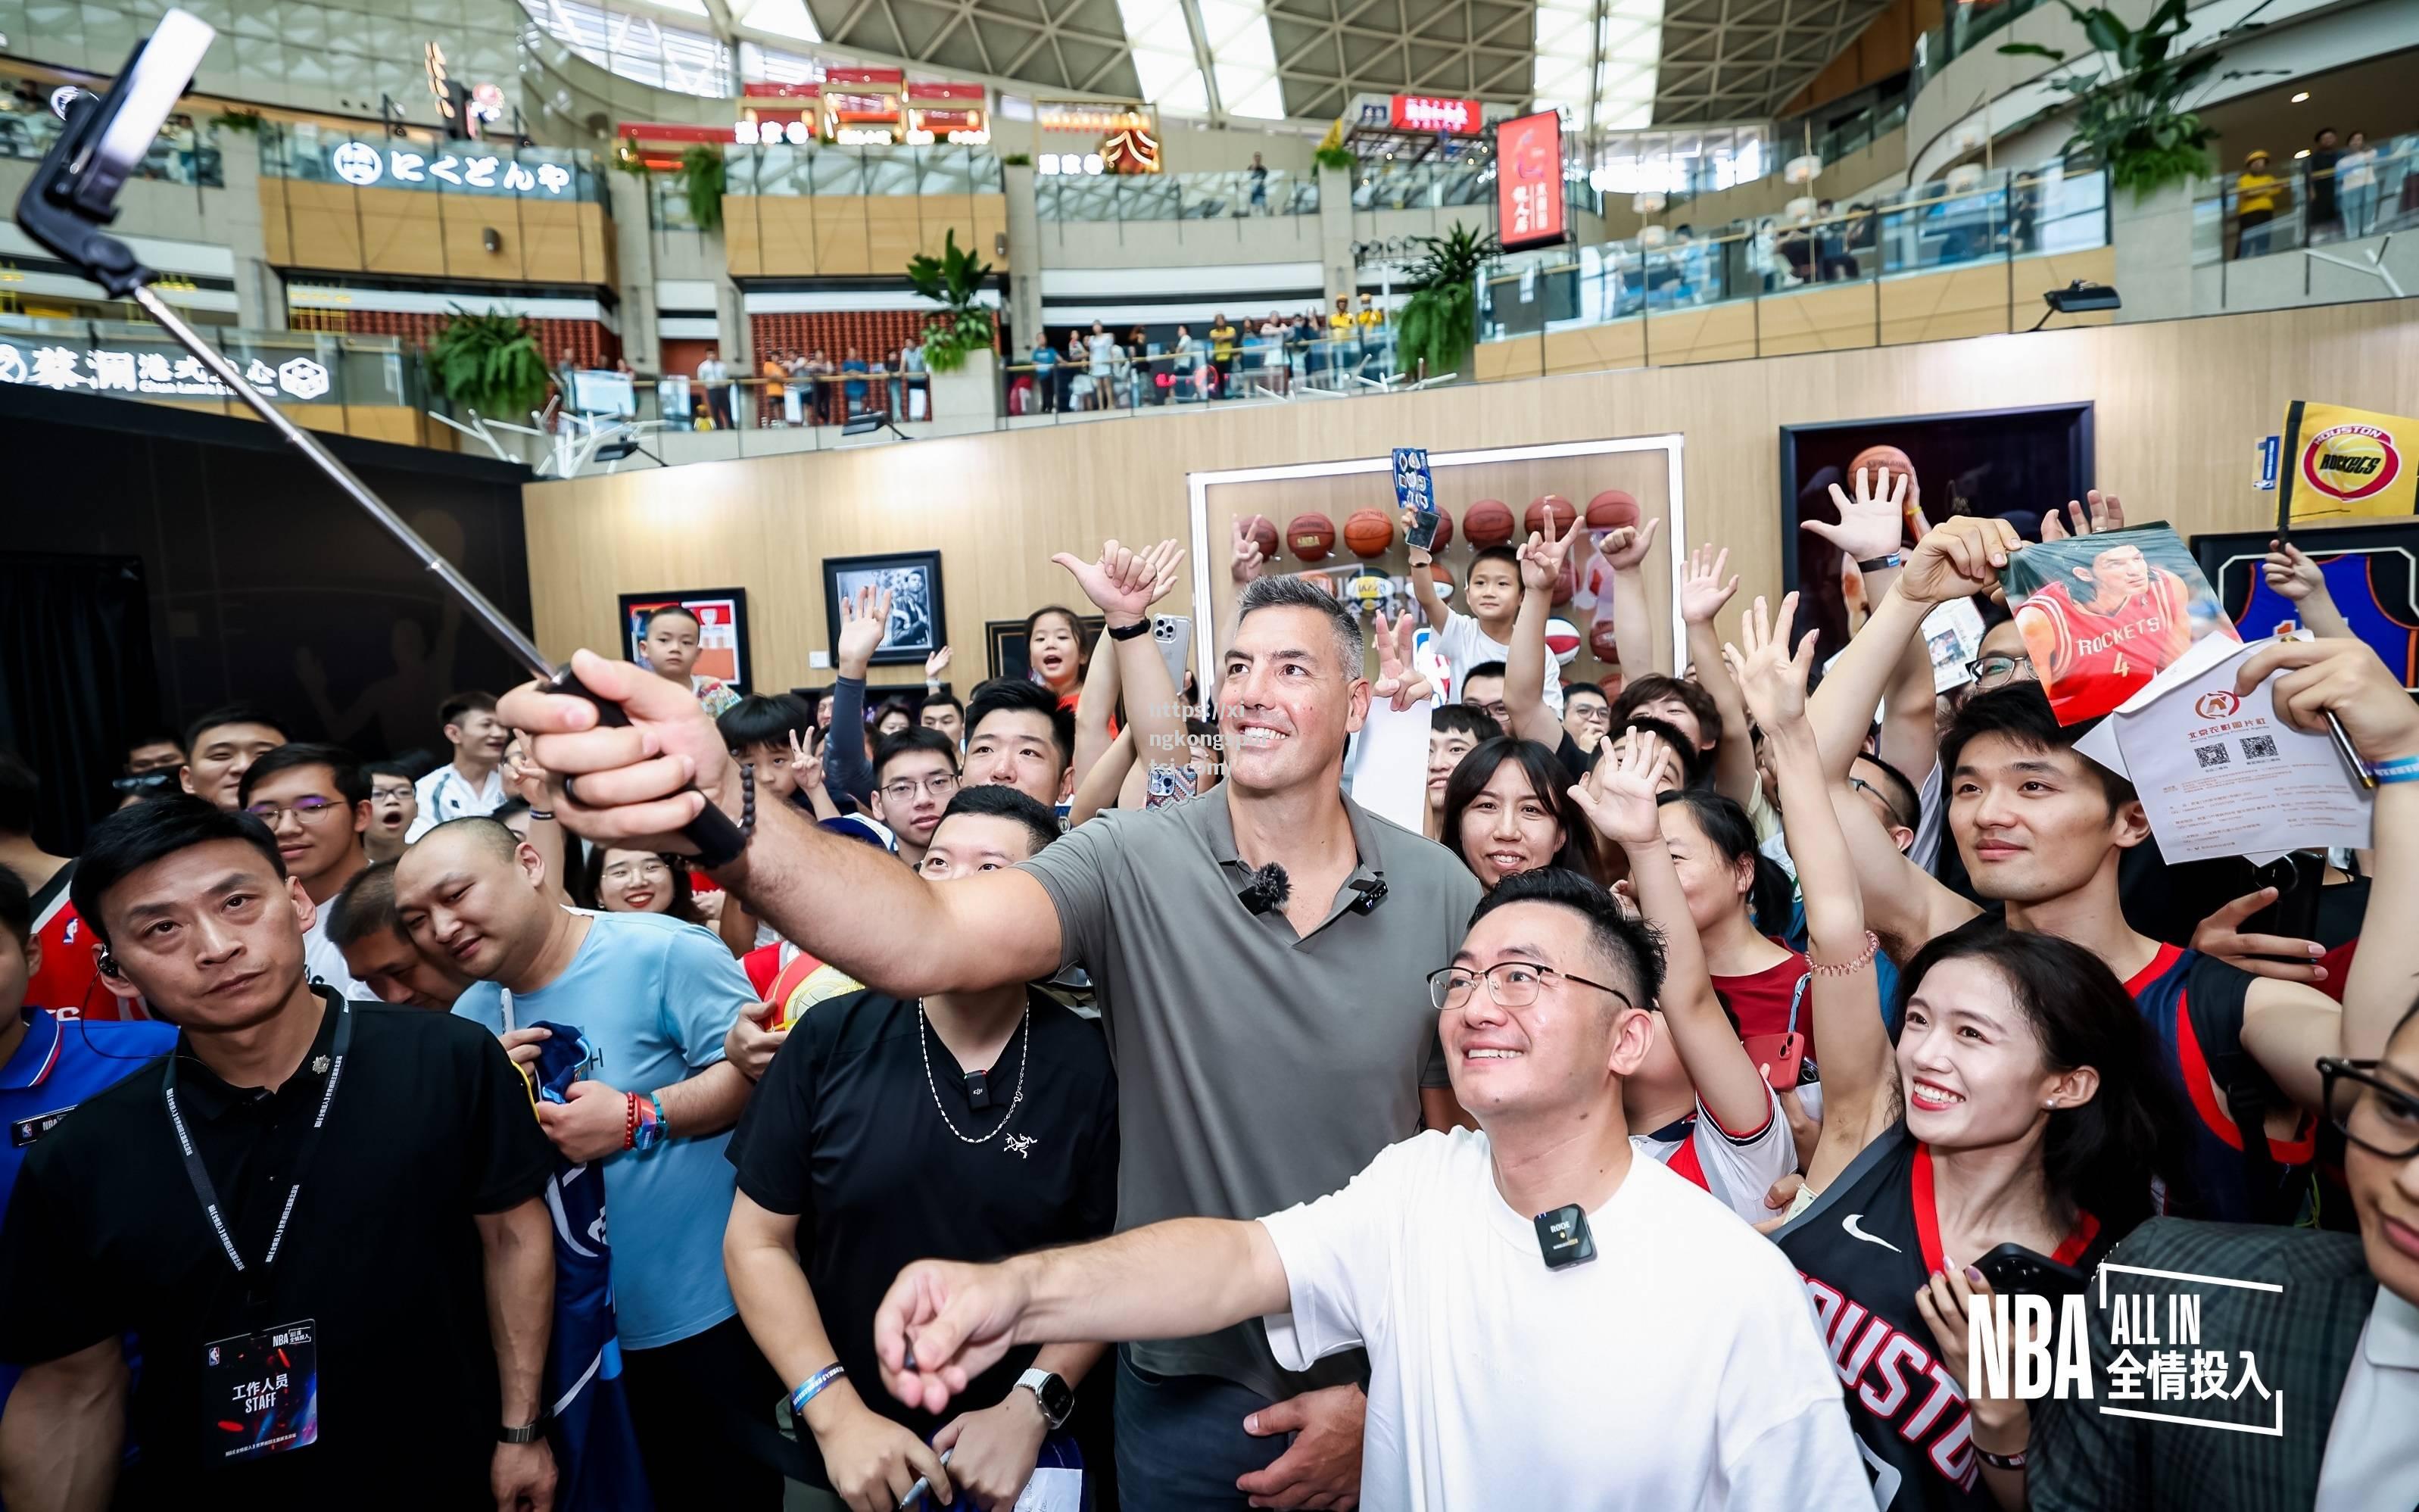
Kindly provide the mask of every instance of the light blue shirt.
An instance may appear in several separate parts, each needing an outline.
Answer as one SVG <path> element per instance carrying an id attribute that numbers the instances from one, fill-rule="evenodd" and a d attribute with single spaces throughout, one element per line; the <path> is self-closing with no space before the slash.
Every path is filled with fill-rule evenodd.
<path id="1" fill-rule="evenodd" d="M 542 990 L 509 995 L 513 1026 L 548 1020 L 578 1028 L 598 1054 L 593 1078 L 624 1091 L 650 1092 L 675 1084 L 724 1059 L 723 1037 L 755 995 L 737 962 L 714 933 L 654 913 L 605 913 L 593 916 L 587 935 L 565 971 Z M 700 1137 L 682 1137 L 675 1127 L 673 1139 L 647 1152 L 620 1151 L 603 1161 L 611 1236 L 611 1281 L 623 1348 L 641 1350 L 679 1342 L 721 1322 L 736 1312 L 721 1262 L 721 1240 L 733 1201 L 735 1172 L 724 1155 L 729 1131 Z M 453 1010 L 501 1034 L 506 1026 L 506 994 L 494 982 L 473 982 Z"/>

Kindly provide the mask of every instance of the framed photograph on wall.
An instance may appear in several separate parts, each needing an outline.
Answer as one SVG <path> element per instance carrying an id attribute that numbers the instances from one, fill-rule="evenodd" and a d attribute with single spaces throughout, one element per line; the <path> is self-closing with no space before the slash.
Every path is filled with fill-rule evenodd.
<path id="1" fill-rule="evenodd" d="M 985 629 L 988 676 L 1027 679 L 1031 674 L 1025 631 L 1026 620 L 986 621 Z M 1099 615 L 1079 616 L 1082 643 L 1087 647 L 1096 645 L 1104 625 L 1104 618 Z"/>
<path id="2" fill-rule="evenodd" d="M 873 665 L 921 664 L 932 653 L 948 642 L 940 555 L 939 551 L 916 551 L 824 559 L 823 565 L 826 618 L 826 644 L 837 644 L 840 628 L 840 604 L 867 587 L 889 590 L 892 595 L 889 623 L 883 643 L 871 658 Z"/>
<path id="3" fill-rule="evenodd" d="M 701 647 L 692 673 L 714 677 L 744 692 L 749 691 L 753 666 L 749 649 L 745 590 L 735 587 L 618 595 L 627 657 L 640 666 L 650 665 L 641 651 L 648 616 L 656 609 L 676 605 L 698 616 Z"/>
<path id="4" fill-rule="evenodd" d="M 2419 520 L 2405 518 L 2354 526 L 2301 529 L 2293 542 L 2320 567 L 2332 597 L 2356 635 L 2375 651 L 2407 689 L 2419 688 Z M 2194 555 L 2215 592 L 2220 609 L 2245 640 L 2266 638 L 2282 623 L 2301 623 L 2297 608 L 2266 586 L 2260 570 L 2273 530 L 2205 533 L 2192 539 Z"/>
<path id="5" fill-rule="evenodd" d="M 1779 469 L 1783 587 L 1801 594 L 1798 627 L 1822 630 L 1818 658 L 1826 660 L 1846 646 L 1853 595 L 1861 594 L 1861 576 L 1848 571 L 1840 548 L 1802 527 L 1807 520 L 1836 523 L 1839 513 L 1828 493 L 1835 484 L 1853 496 L 1856 463 L 1909 468 L 1926 517 L 1934 525 L 1958 514 L 2007 518 L 2026 540 L 2039 539 L 2041 512 L 2083 496 L 2093 484 L 2093 406 L 2088 403 L 1780 426 Z M 1902 528 L 1902 545 L 1912 545 L 1912 524 Z"/>

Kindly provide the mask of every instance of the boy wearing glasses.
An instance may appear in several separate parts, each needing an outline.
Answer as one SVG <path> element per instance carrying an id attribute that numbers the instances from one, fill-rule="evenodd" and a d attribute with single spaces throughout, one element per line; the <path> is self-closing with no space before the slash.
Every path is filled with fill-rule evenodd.
<path id="1" fill-rule="evenodd" d="M 392 861 L 400 857 L 418 815 L 416 785 L 409 769 L 401 763 L 377 763 L 366 767 L 369 780 L 370 824 L 363 836 L 365 849 L 372 862 Z"/>
<path id="2" fill-rule="evenodd" d="M 260 755 L 243 774 L 239 790 L 239 807 L 269 826 L 288 876 L 300 883 L 317 909 L 304 934 L 306 969 L 353 1001 L 378 1001 L 378 995 L 354 977 L 340 948 L 328 937 L 331 902 L 370 862 L 363 841 L 373 823 L 370 780 L 347 750 L 328 744 L 300 743 L 278 747 Z"/>
<path id="3" fill-rule="evenodd" d="M 1098 1243 L 1039 1252 L 990 1266 L 922 1260 L 901 1272 L 876 1315 L 873 1335 L 886 1386 L 910 1406 L 941 1411 L 959 1371 L 971 1378 L 1020 1343 L 1180 1336 L 1259 1317 L 1280 1365 L 1296 1369 L 1343 1350 L 1366 1349 L 1370 1366 L 1360 1501 L 1370 1507 L 1425 1509 L 1582 1503 L 1595 1507 L 1848 1508 L 1872 1496 L 1803 1291 L 1786 1258 L 1702 1190 L 1631 1147 L 1621 1088 L 1646 1062 L 1662 966 L 1656 940 L 1600 887 L 1570 872 L 1545 868 L 1507 878 L 1479 904 L 1459 951 L 1429 980 L 1451 1085 L 1480 1128 L 1427 1133 L 1388 1147 L 1342 1190 L 1255 1221 L 1188 1218 L 1148 1226 Z"/>
<path id="4" fill-rule="evenodd" d="M 931 729 L 911 729 L 883 742 L 874 764 L 873 816 L 895 833 L 899 856 L 912 867 L 920 868 L 934 833 L 959 786 L 956 746 L 945 735 Z"/>

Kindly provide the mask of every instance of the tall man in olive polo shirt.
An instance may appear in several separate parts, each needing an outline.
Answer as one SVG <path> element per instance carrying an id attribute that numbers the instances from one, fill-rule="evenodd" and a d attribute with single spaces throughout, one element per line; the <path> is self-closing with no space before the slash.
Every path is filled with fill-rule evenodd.
<path id="1" fill-rule="evenodd" d="M 1229 776 L 1212 794 L 1149 811 L 1102 815 L 1015 869 L 934 884 L 772 806 L 758 803 L 751 844 L 716 875 L 787 937 L 869 984 L 902 996 L 1038 980 L 1080 960 L 1096 984 L 1121 1085 L 1120 1229 L 1182 1214 L 1241 1218 L 1337 1188 L 1390 1141 L 1456 1119 L 1424 979 L 1448 962 L 1479 895 L 1475 882 L 1444 849 L 1354 807 L 1339 787 L 1347 736 L 1362 725 L 1370 699 L 1359 626 L 1327 594 L 1287 579 L 1261 579 L 1244 592 L 1216 691 Z M 1304 1375 L 1280 1372 L 1256 1322 L 1204 1338 L 1132 1347 L 1121 1362 L 1117 1409 L 1121 1501 L 1140 1512 L 1237 1505 L 1246 1495 L 1277 1505 L 1333 1504 L 1358 1492 L 1363 1357 L 1341 1356 Z M 622 701 L 630 727 L 598 730 L 590 705 L 524 688 L 505 700 L 507 721 L 536 735 L 535 757 L 567 790 L 555 805 L 564 823 L 599 842 L 670 844 L 703 801 L 681 789 L 691 779 L 734 818 L 743 810 L 743 781 L 708 718 L 643 671 L 581 653 L 578 675 L 602 696 Z M 1147 607 L 1091 580 L 1131 685 L 1148 674 Z"/>

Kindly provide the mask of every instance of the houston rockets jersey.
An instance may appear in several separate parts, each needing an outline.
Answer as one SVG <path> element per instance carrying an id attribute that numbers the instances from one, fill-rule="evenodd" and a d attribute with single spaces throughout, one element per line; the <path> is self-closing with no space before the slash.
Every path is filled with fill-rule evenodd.
<path id="1" fill-rule="evenodd" d="M 1797 1168 L 1795 1145 L 1775 1094 L 1767 1088 L 1767 1104 L 1763 1123 L 1750 1133 L 1735 1134 L 1725 1129 L 1700 1100 L 1690 1113 L 1653 1132 L 1630 1135 L 1633 1148 L 1657 1161 L 1707 1192 L 1749 1222 L 1764 1222 L 1775 1215 L 1763 1201 L 1774 1183 Z"/>
<path id="2" fill-rule="evenodd" d="M 2016 611 L 2020 625 L 2028 622 L 2047 626 L 2052 639 L 2046 685 L 2055 701 L 2082 698 L 2082 705 L 2059 711 L 2062 723 L 2109 711 L 2148 683 L 2191 644 L 2190 591 L 2177 575 L 2153 568 L 2148 588 L 2103 611 L 2077 604 L 2063 582 L 2054 583 L 2028 597 Z"/>
<path id="3" fill-rule="evenodd" d="M 34 937 L 40 944 L 41 966 L 29 980 L 26 1001 L 36 1008 L 71 1011 L 84 1018 L 100 1021 L 149 1018 L 139 1002 L 130 1003 L 113 995 L 100 981 L 94 951 L 95 938 L 68 897 L 76 864 L 71 860 L 33 895 Z"/>
<path id="4" fill-rule="evenodd" d="M 2319 563 L 2328 592 L 2354 636 L 2374 649 L 2406 688 L 2419 687 L 2419 625 L 2403 622 L 2389 605 L 2410 605 L 2413 588 L 2403 563 L 2390 559 L 2380 564 L 2379 552 L 2346 552 Z M 2245 639 L 2265 638 L 2280 625 L 2301 623 L 2300 606 L 2271 590 L 2255 565 L 2248 578 L 2249 593 L 2234 622 Z M 2388 585 L 2399 580 L 2399 591 Z"/>
<path id="5" fill-rule="evenodd" d="M 1995 1512 L 1996 1503 L 1980 1478 L 1964 1392 L 1915 1303 L 1916 1293 L 1948 1262 L 1941 1250 L 1930 1153 L 1902 1124 L 1871 1144 L 1809 1207 L 1775 1236 L 1810 1290 L 1819 1331 L 1847 1396 L 1847 1410 L 1882 1512 Z M 2053 1257 L 2089 1273 L 2103 1250 L 2097 1221 L 2086 1215 Z M 1967 1264 L 1979 1257 L 1958 1256 L 1955 1263 Z"/>
<path id="6" fill-rule="evenodd" d="M 2209 1055 L 2230 1053 L 2234 1046 L 2201 1046 L 2191 1014 L 2191 992 L 2197 982 L 2205 992 L 2217 990 L 2216 978 L 2241 969 L 2196 951 L 2163 943 L 2150 962 L 2125 983 L 2138 1009 L 2162 1041 L 2163 1070 L 2195 1112 L 2188 1127 L 2194 1178 L 2208 1218 L 2228 1222 L 2267 1222 L 2268 1200 L 2305 1181 L 2316 1152 L 2315 1122 L 2305 1117 L 2291 1141 L 2266 1136 L 2281 1187 L 2278 1195 L 2250 1192 L 2242 1152 L 2242 1137 L 2220 1092 L 2212 1086 Z"/>

